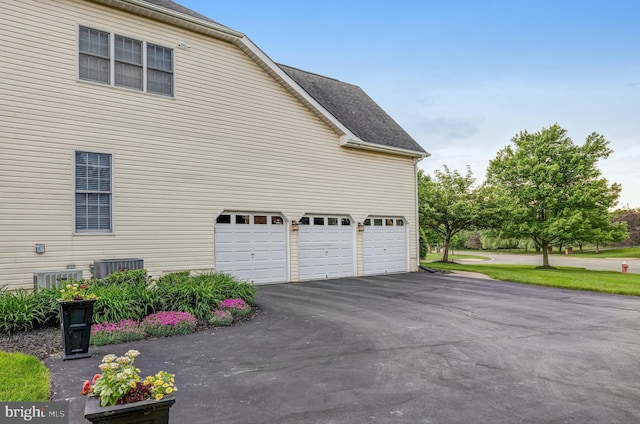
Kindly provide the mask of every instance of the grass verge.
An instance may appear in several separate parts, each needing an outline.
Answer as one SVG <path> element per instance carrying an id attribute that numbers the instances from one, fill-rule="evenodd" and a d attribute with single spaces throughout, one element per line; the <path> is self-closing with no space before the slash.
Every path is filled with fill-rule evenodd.
<path id="1" fill-rule="evenodd" d="M 456 270 L 481 273 L 497 280 L 578 290 L 592 291 L 617 294 L 640 296 L 640 274 L 623 274 L 618 272 L 585 270 L 581 268 L 559 267 L 555 269 L 538 269 L 532 265 L 468 265 L 433 262 L 422 264 L 430 268 L 448 270 Z"/>
<path id="2" fill-rule="evenodd" d="M 585 251 L 584 253 L 580 253 L 575 247 L 571 256 L 572 257 L 595 258 L 640 258 L 640 247 L 635 247 L 631 248 L 621 248 L 601 250 L 598 254 L 594 251 Z"/>
<path id="3" fill-rule="evenodd" d="M 449 256 L 449 260 L 456 261 L 454 260 L 466 259 L 489 260 L 489 258 L 485 256 L 478 255 L 464 254 L 451 254 L 450 252 Z M 431 260 L 438 259 L 436 260 L 441 260 L 442 256 L 442 254 L 437 254 L 433 253 L 427 255 L 427 259 Z"/>
<path id="4" fill-rule="evenodd" d="M 16 352 L 11 353 L 0 351 L 0 401 L 5 402 L 41 402 L 49 400 L 50 382 L 50 372 L 36 357 Z"/>

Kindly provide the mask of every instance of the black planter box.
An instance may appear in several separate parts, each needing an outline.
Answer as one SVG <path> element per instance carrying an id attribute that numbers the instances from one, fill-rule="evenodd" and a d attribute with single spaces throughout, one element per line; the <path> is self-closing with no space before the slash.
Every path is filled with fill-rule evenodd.
<path id="1" fill-rule="evenodd" d="M 84 417 L 92 423 L 97 424 L 105 423 L 114 424 L 169 424 L 169 409 L 175 402 L 175 398 L 171 397 L 165 397 L 160 400 L 147 400 L 123 405 L 119 405 L 100 407 L 100 401 L 98 397 L 92 396 L 88 396 L 86 403 Z"/>
<path id="2" fill-rule="evenodd" d="M 60 319 L 63 338 L 64 356 L 64 360 L 76 359 L 90 357 L 88 353 L 94 304 L 96 300 L 59 301 L 60 309 Z"/>

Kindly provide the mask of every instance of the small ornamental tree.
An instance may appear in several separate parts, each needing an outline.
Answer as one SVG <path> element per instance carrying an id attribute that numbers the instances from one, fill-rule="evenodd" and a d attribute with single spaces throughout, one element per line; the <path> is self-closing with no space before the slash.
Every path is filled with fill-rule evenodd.
<path id="1" fill-rule="evenodd" d="M 436 233 L 443 239 L 443 262 L 449 262 L 448 256 L 452 238 L 462 231 L 480 228 L 487 226 L 495 209 L 492 205 L 494 197 L 494 192 L 486 187 L 477 188 L 473 187 L 475 180 L 469 167 L 464 175 L 456 170 L 452 171 L 445 165 L 442 171 L 436 170 L 433 177 L 425 175 L 421 170 L 418 175 L 419 187 L 419 201 L 420 227 L 424 230 L 429 230 Z"/>

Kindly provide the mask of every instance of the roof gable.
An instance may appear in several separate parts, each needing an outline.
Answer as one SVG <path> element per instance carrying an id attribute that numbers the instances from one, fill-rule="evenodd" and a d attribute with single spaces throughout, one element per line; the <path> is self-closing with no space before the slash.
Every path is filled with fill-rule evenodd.
<path id="1" fill-rule="evenodd" d="M 339 135 L 341 145 L 359 148 L 376 150 L 422 158 L 428 155 L 416 141 L 410 136 L 359 87 L 315 74 L 275 63 L 244 34 L 216 22 L 207 17 L 170 0 L 87 0 L 123 10 L 233 43 L 329 126 Z"/>
<path id="2" fill-rule="evenodd" d="M 358 86 L 284 65 L 278 65 L 299 85 L 361 140 L 365 142 L 426 154 L 423 148 L 372 99 Z"/>

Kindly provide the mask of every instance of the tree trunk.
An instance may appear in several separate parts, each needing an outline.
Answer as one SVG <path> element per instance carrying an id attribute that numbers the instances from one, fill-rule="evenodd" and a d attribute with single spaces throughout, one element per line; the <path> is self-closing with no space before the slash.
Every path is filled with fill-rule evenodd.
<path id="1" fill-rule="evenodd" d="M 443 254 L 442 261 L 445 262 L 449 262 L 448 255 L 449 257 L 449 245 L 451 236 L 448 234 L 446 234 L 444 239 Z"/>
<path id="2" fill-rule="evenodd" d="M 596 254 L 600 253 L 599 247 L 599 243 L 596 243 Z"/>
<path id="3" fill-rule="evenodd" d="M 544 240 L 541 244 L 541 248 L 543 256 L 543 263 L 542 267 L 549 267 L 549 256 L 548 258 L 549 243 L 545 241 Z"/>
<path id="4" fill-rule="evenodd" d="M 540 253 L 541 249 L 541 248 L 536 242 L 535 245 L 535 251 L 536 253 Z"/>
<path id="5" fill-rule="evenodd" d="M 583 244 L 579 244 L 580 253 L 584 253 L 583 250 Z"/>

